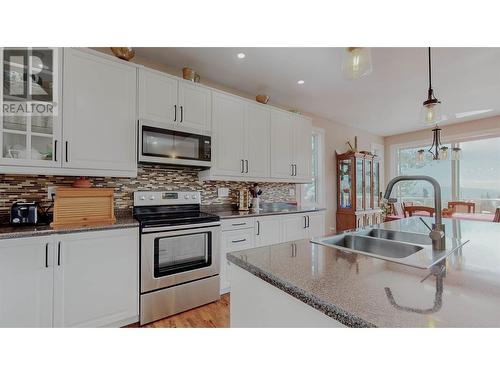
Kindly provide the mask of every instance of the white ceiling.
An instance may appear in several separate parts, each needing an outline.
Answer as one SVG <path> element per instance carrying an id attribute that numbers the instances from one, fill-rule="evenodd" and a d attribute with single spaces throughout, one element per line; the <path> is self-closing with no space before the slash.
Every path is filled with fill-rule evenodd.
<path id="1" fill-rule="evenodd" d="M 419 122 L 421 104 L 426 99 L 427 87 L 427 48 L 372 48 L 373 73 L 354 82 L 343 79 L 341 73 L 342 48 L 136 48 L 137 55 L 151 60 L 178 68 L 188 66 L 198 71 L 201 77 L 249 94 L 266 94 L 271 97 L 270 104 L 274 103 L 287 108 L 295 108 L 336 122 L 353 126 L 384 136 L 402 133 L 424 128 Z M 433 48 L 433 83 L 435 94 L 443 103 L 443 112 L 448 118 L 443 125 L 500 114 L 500 48 Z M 456 119 L 456 113 L 492 109 L 491 112 Z M 241 60 L 236 57 L 238 52 L 245 52 L 246 58 Z M 305 80 L 305 85 L 296 85 L 299 79 Z"/>

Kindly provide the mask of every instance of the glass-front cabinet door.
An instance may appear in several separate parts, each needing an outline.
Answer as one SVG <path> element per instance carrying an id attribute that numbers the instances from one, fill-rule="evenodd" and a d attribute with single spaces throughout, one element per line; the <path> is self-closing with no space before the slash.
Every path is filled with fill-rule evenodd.
<path id="1" fill-rule="evenodd" d="M 338 191 L 339 207 L 341 209 L 353 209 L 353 183 L 352 179 L 353 173 L 353 159 L 349 158 L 350 159 L 344 159 L 339 161 L 338 166 L 339 164 L 339 193 Z"/>
<path id="2" fill-rule="evenodd" d="M 61 53 L 59 49 L 45 48 L 3 48 L 0 52 L 2 63 L 2 84 L 0 90 L 2 112 L 0 118 L 0 165 L 18 165 L 54 167 L 61 165 L 60 151 L 61 147 L 61 129 L 59 111 L 59 103 L 61 68 Z"/>
<path id="3" fill-rule="evenodd" d="M 363 210 L 364 208 L 364 204 L 363 206 L 364 201 L 363 196 L 364 191 L 363 178 L 363 165 L 364 159 L 360 158 L 356 158 L 356 210 Z"/>
<path id="4" fill-rule="evenodd" d="M 375 159 L 373 161 L 373 198 L 374 202 L 373 204 L 374 208 L 379 208 L 380 204 L 380 164 L 379 160 Z"/>
<path id="5" fill-rule="evenodd" d="M 372 190 L 371 192 L 372 186 L 372 160 L 368 159 L 365 159 L 364 164 L 365 162 L 364 175 L 365 175 L 364 188 L 365 209 L 370 209 L 372 208 L 372 204 L 371 200 L 372 196 Z"/>

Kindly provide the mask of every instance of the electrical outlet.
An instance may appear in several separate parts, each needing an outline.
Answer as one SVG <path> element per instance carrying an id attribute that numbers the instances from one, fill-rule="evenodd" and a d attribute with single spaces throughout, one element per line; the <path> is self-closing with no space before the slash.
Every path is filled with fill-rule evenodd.
<path id="1" fill-rule="evenodd" d="M 56 191 L 57 187 L 55 186 L 48 186 L 47 191 L 47 195 L 50 200 L 52 200 L 52 196 L 54 195 L 55 196 Z"/>
<path id="2" fill-rule="evenodd" d="M 229 195 L 229 188 L 218 188 L 217 193 L 218 191 L 218 197 L 228 197 Z"/>

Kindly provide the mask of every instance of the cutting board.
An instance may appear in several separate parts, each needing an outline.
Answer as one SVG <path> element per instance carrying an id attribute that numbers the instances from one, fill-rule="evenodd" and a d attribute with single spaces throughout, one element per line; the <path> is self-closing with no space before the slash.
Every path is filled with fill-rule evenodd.
<path id="1" fill-rule="evenodd" d="M 116 220 L 114 213 L 114 199 L 113 195 L 114 189 L 110 188 L 73 188 L 59 187 L 56 191 L 54 206 L 54 216 L 51 225 L 54 229 L 107 225 L 115 224 Z"/>

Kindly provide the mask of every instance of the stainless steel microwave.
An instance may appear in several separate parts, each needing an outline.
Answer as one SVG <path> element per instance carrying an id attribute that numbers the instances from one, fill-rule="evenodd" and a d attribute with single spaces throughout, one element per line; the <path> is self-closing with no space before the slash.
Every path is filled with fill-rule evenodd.
<path id="1" fill-rule="evenodd" d="M 158 126 L 143 122 L 139 122 L 138 131 L 138 161 L 144 163 L 149 163 L 182 166 L 194 166 L 206 169 L 211 167 L 211 137 L 205 134 L 197 134 L 190 131 L 184 131 L 177 126 Z"/>

